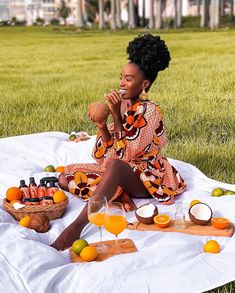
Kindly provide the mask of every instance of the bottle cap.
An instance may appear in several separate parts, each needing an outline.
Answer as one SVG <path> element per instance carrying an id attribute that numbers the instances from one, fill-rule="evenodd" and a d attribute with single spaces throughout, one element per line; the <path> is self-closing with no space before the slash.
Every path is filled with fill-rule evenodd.
<path id="1" fill-rule="evenodd" d="M 25 182 L 25 180 L 20 180 L 20 186 L 22 187 L 26 185 Z"/>
<path id="2" fill-rule="evenodd" d="M 40 186 L 46 186 L 45 181 L 44 179 L 40 179 Z"/>
<path id="3" fill-rule="evenodd" d="M 35 181 L 34 177 L 30 177 L 29 179 L 30 183 L 36 182 Z"/>

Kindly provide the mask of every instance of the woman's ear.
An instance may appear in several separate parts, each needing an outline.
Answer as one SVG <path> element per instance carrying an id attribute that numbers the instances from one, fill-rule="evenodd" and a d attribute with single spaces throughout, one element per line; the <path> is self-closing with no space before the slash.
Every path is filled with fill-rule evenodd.
<path id="1" fill-rule="evenodd" d="M 149 88 L 151 84 L 149 80 L 144 80 L 143 83 L 143 89 L 148 89 Z"/>

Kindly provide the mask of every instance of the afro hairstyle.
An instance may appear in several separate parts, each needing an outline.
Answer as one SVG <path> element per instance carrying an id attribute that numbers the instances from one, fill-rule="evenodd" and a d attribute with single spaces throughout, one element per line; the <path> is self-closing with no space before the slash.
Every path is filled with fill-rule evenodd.
<path id="1" fill-rule="evenodd" d="M 152 84 L 157 76 L 159 71 L 161 71 L 168 67 L 170 60 L 171 60 L 170 55 L 168 48 L 165 43 L 165 41 L 160 39 L 160 36 L 154 36 L 150 34 L 143 35 L 138 35 L 134 40 L 130 42 L 127 48 L 127 52 L 129 55 L 128 59 L 133 63 L 138 66 L 145 78 L 147 78 Z"/>

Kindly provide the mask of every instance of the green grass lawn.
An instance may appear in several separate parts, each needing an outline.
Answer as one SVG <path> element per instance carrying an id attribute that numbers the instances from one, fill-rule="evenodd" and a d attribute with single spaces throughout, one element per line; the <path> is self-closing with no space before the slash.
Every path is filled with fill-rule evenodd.
<path id="1" fill-rule="evenodd" d="M 124 31 L 113 33 L 109 31 L 81 31 L 73 29 L 47 28 L 34 28 L 18 27 L 11 28 L 1 27 L 0 35 L 0 137 L 48 131 L 62 131 L 67 132 L 83 130 L 95 134 L 95 129 L 87 117 L 87 107 L 90 102 L 96 100 L 102 100 L 105 92 L 118 88 L 120 71 L 127 61 L 126 46 L 132 38 L 143 31 Z M 187 30 L 151 32 L 159 34 L 166 42 L 170 50 L 172 59 L 169 69 L 161 72 L 150 92 L 151 99 L 159 103 L 163 111 L 165 123 L 169 139 L 168 145 L 164 150 L 165 156 L 191 163 L 196 166 L 209 177 L 229 183 L 235 183 L 235 33 L 235 29 L 223 29 L 216 31 L 203 31 L 198 29 L 193 32 Z M 234 292 L 234 282 L 214 292 Z"/>

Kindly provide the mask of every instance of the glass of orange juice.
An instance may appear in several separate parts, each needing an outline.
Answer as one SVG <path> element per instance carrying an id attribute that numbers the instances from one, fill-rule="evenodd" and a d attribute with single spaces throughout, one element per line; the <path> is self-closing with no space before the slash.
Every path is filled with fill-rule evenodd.
<path id="1" fill-rule="evenodd" d="M 120 234 L 127 226 L 127 222 L 124 208 L 121 202 L 111 202 L 106 205 L 105 213 L 104 226 L 104 227 L 107 231 L 115 235 L 116 241 L 116 253 L 119 254 L 121 253 L 119 248 L 118 241 L 118 234 Z"/>
<path id="2" fill-rule="evenodd" d="M 107 248 L 106 247 L 102 242 L 102 228 L 100 228 L 104 225 L 105 213 L 105 209 L 107 204 L 107 200 L 105 196 L 103 195 L 95 195 L 91 197 L 88 202 L 88 218 L 89 222 L 95 225 L 99 228 L 100 234 L 100 244 L 97 246 L 97 250 L 101 252 L 105 250 Z"/>

